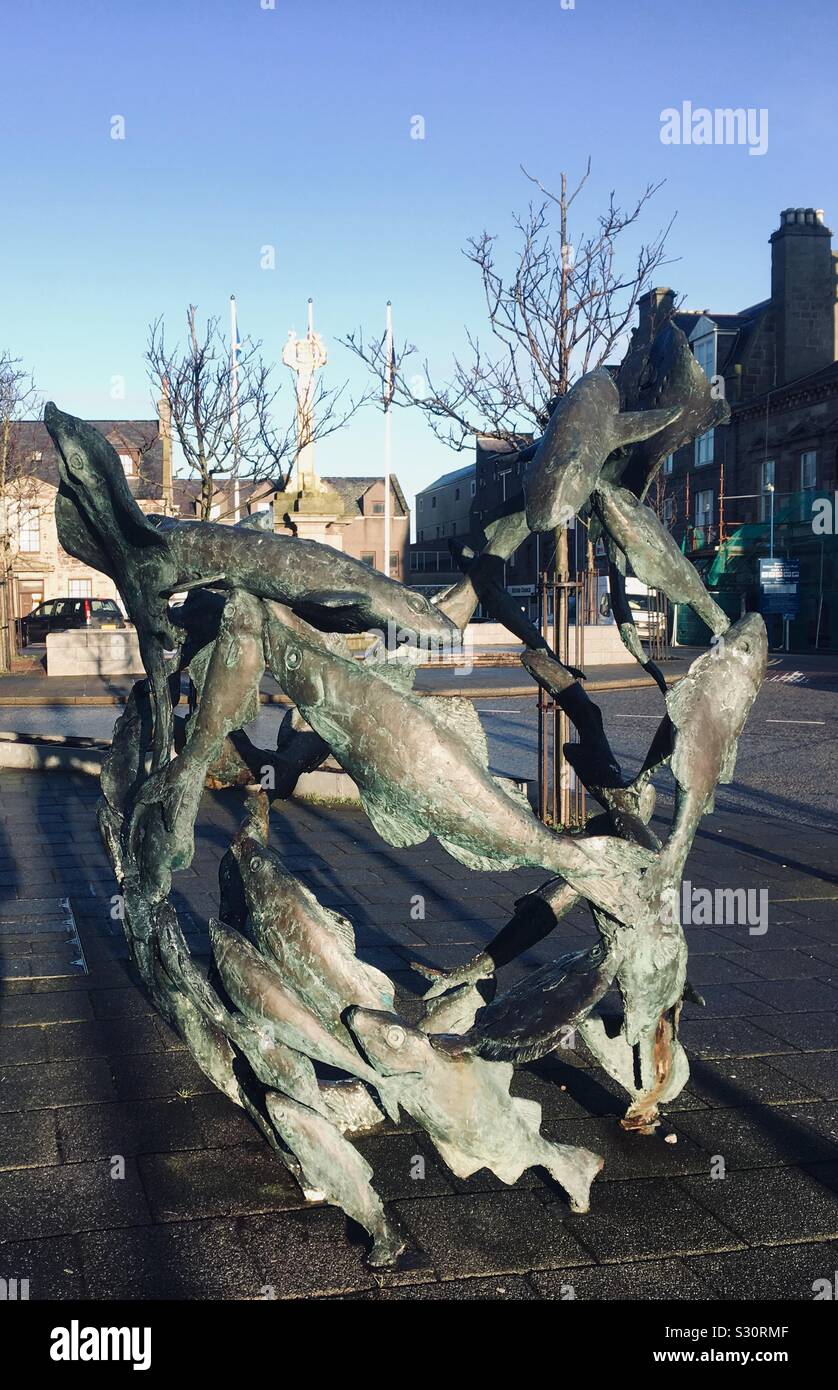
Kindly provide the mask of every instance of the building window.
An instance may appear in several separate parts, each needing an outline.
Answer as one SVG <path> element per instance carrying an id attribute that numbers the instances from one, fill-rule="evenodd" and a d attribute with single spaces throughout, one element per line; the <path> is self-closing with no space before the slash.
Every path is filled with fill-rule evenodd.
<path id="1" fill-rule="evenodd" d="M 458 486 L 455 490 L 455 501 L 458 501 L 460 498 L 460 490 Z"/>
<path id="2" fill-rule="evenodd" d="M 663 498 L 662 509 L 662 521 L 667 530 L 671 530 L 674 520 L 674 499 L 670 497 Z"/>
<path id="3" fill-rule="evenodd" d="M 119 457 L 123 467 L 124 472 L 126 476 L 132 476 L 134 472 L 134 459 L 132 455 L 125 453 L 120 453 Z"/>
<path id="4" fill-rule="evenodd" d="M 221 514 L 221 504 L 212 504 L 210 511 L 210 520 L 214 521 L 219 519 Z"/>
<path id="5" fill-rule="evenodd" d="M 800 487 L 802 491 L 816 488 L 817 456 L 816 451 L 808 451 L 802 453 L 800 457 Z"/>
<path id="6" fill-rule="evenodd" d="M 92 581 L 88 579 L 71 579 L 69 582 L 68 593 L 70 598 L 87 598 L 92 596 Z"/>
<path id="7" fill-rule="evenodd" d="M 693 349 L 695 357 L 708 379 L 712 379 L 716 372 L 716 333 L 709 333 L 695 340 L 693 344 Z"/>
<path id="8" fill-rule="evenodd" d="M 433 495 L 431 499 L 431 505 L 432 509 L 436 508 L 436 506 L 437 500 L 436 495 Z"/>
<path id="9" fill-rule="evenodd" d="M 18 507 L 16 511 L 17 546 L 19 553 L 38 553 L 41 547 L 40 534 L 40 514 L 37 508 L 25 507 Z"/>
<path id="10" fill-rule="evenodd" d="M 390 552 L 390 575 L 398 574 L 400 569 L 400 557 L 398 552 Z"/>
<path id="11" fill-rule="evenodd" d="M 383 502 L 374 502 L 372 506 L 372 510 L 373 514 L 379 515 L 383 514 L 385 509 Z"/>
<path id="12" fill-rule="evenodd" d="M 663 470 L 664 474 L 669 475 L 673 474 L 674 455 L 669 452 L 664 461 Z"/>
<path id="13" fill-rule="evenodd" d="M 470 486 L 470 493 L 471 497 L 474 497 L 476 493 L 476 480 L 472 480 Z"/>
<path id="14" fill-rule="evenodd" d="M 760 472 L 760 488 L 759 511 L 760 521 L 765 521 L 769 518 L 770 504 L 768 493 L 769 487 L 773 489 L 775 482 L 775 460 L 767 459 L 762 462 Z"/>
<path id="15" fill-rule="evenodd" d="M 714 494 L 712 490 L 706 490 L 695 493 L 695 526 L 709 528 L 712 524 L 713 516 Z"/>
<path id="16" fill-rule="evenodd" d="M 695 462 L 696 466 L 700 466 L 711 464 L 714 458 L 714 429 L 711 429 L 704 434 L 698 437 L 695 442 Z"/>
<path id="17" fill-rule="evenodd" d="M 42 460 L 42 451 L 37 450 L 32 452 L 31 457 L 31 463 L 40 463 Z"/>
<path id="18" fill-rule="evenodd" d="M 372 568 L 375 568 L 375 552 L 362 552 L 361 557 L 360 556 L 362 562 Z"/>

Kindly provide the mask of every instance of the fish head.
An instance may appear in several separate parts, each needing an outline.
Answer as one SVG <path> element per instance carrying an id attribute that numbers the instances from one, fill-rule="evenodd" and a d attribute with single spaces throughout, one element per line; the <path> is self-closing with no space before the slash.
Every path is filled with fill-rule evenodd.
<path id="1" fill-rule="evenodd" d="M 322 703 L 325 697 L 325 675 L 330 654 L 328 644 L 330 639 L 316 632 L 288 608 L 271 600 L 264 600 L 263 606 L 266 616 L 263 633 L 268 668 L 282 688 L 296 706 L 312 708 Z"/>
<path id="2" fill-rule="evenodd" d="M 767 668 L 768 650 L 768 641 L 765 623 L 760 613 L 748 613 L 731 625 L 717 641 L 717 645 L 723 644 L 722 660 L 738 672 L 741 679 L 742 695 L 749 707 L 760 688 Z"/>
<path id="3" fill-rule="evenodd" d="M 431 603 L 429 599 L 398 582 L 372 570 L 361 562 L 351 560 L 352 574 L 346 577 L 346 588 L 309 591 L 295 601 L 295 611 L 319 630 L 338 633 L 373 631 L 379 636 L 389 650 L 406 643 L 412 646 L 430 646 L 444 649 L 459 642 L 459 629 L 447 614 Z"/>
<path id="4" fill-rule="evenodd" d="M 72 535 L 80 526 L 105 552 L 120 541 L 136 546 L 155 546 L 166 550 L 167 542 L 163 534 L 145 517 L 130 491 L 122 464 L 116 451 L 98 430 L 86 422 L 59 410 L 53 402 L 47 402 L 44 412 L 44 423 L 58 452 L 59 493 L 65 500 L 64 514 L 58 513 L 59 522 Z"/>
<path id="5" fill-rule="evenodd" d="M 606 458 L 614 446 L 611 427 L 619 412 L 619 393 L 609 373 L 602 368 L 584 375 L 566 396 L 562 397 L 554 409 L 540 444 L 524 475 L 524 488 L 527 524 L 532 531 L 543 532 L 568 524 L 590 496 Z"/>
<path id="6" fill-rule="evenodd" d="M 395 1014 L 354 1006 L 346 1011 L 345 1020 L 361 1050 L 374 1069 L 385 1076 L 425 1071 L 431 1055 L 431 1046 L 426 1035 L 411 1027 Z"/>

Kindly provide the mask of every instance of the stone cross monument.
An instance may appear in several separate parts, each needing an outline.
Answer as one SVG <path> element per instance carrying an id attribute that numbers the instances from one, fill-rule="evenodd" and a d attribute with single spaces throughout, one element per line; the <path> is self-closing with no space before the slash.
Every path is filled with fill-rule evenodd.
<path id="1" fill-rule="evenodd" d="M 295 374 L 296 382 L 298 456 L 296 468 L 296 490 L 303 494 L 322 490 L 316 473 L 314 437 L 314 406 L 316 394 L 316 373 L 327 362 L 327 351 L 322 337 L 313 330 L 313 300 L 308 300 L 308 326 L 305 338 L 297 338 L 293 330 L 289 332 L 282 356 L 283 363 Z"/>

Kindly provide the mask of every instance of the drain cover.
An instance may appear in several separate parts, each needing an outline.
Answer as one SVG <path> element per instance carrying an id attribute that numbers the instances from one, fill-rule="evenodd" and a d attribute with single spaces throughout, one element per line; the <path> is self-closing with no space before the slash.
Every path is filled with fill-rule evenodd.
<path id="1" fill-rule="evenodd" d="M 39 979 L 87 974 L 88 970 L 69 900 L 64 898 L 0 900 L 0 979 Z"/>

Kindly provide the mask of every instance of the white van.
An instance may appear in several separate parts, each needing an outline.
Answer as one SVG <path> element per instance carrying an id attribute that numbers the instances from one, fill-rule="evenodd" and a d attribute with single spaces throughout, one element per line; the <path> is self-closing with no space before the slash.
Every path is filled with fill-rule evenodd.
<path id="1" fill-rule="evenodd" d="M 642 640 L 648 640 L 654 636 L 663 636 L 665 632 L 665 614 L 659 607 L 657 592 L 650 589 L 638 579 L 634 577 L 627 577 L 625 582 L 626 596 L 638 634 Z"/>

